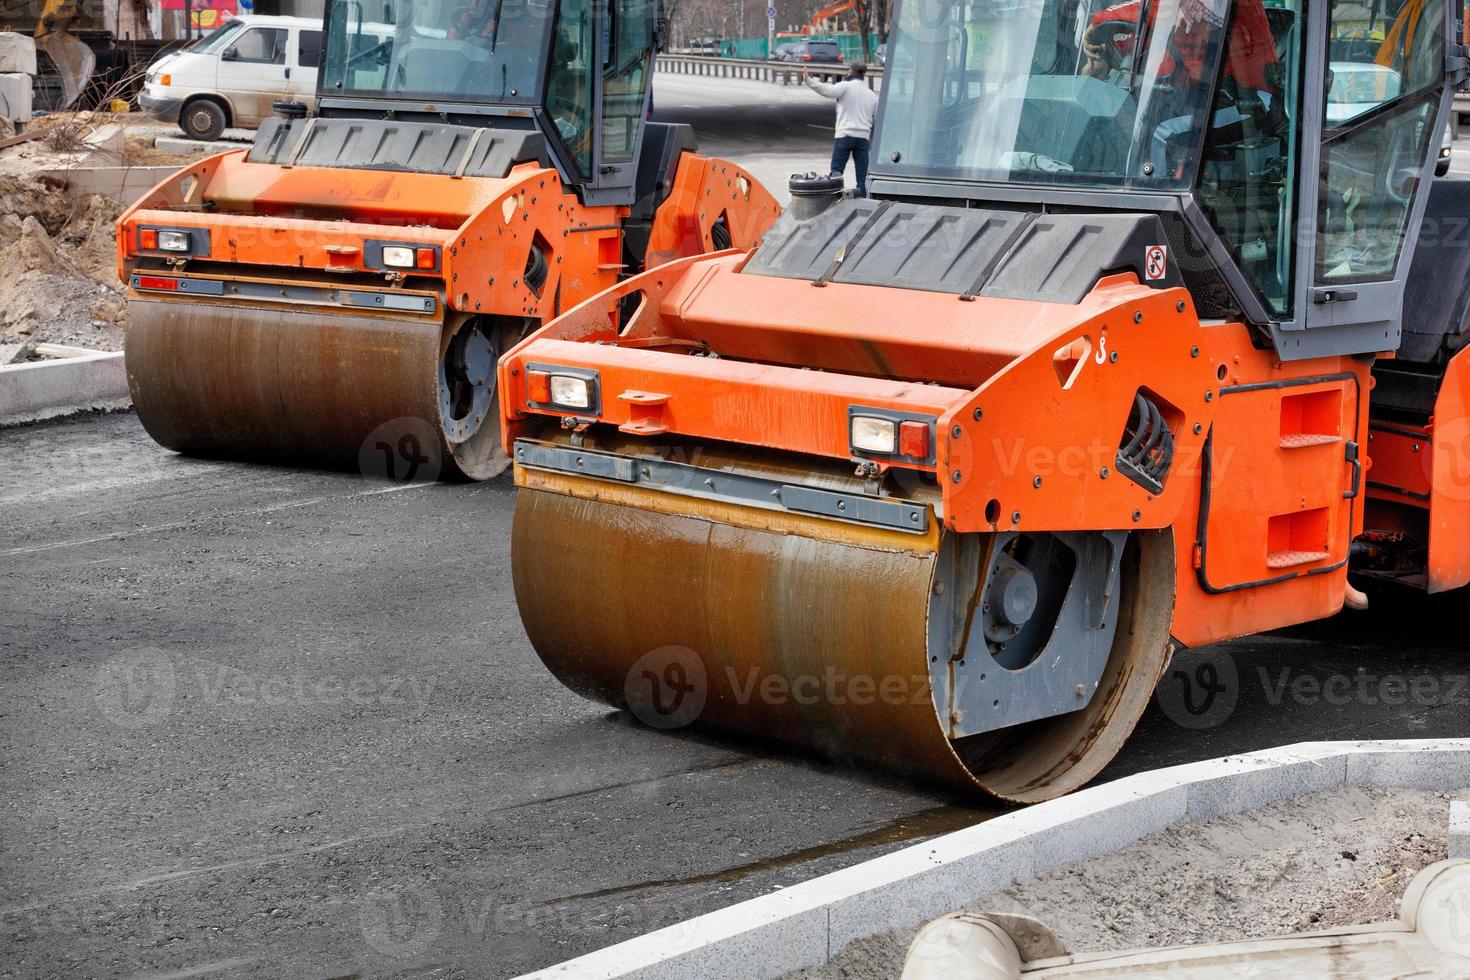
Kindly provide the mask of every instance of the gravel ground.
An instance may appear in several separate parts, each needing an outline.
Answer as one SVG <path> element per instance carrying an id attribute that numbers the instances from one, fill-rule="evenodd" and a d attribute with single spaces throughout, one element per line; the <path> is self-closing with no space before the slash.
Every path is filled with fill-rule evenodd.
<path id="1" fill-rule="evenodd" d="M 1056 868 L 1001 893 L 983 896 L 967 907 L 969 911 L 1021 912 L 1039 918 L 1060 936 L 1073 953 L 1100 952 L 1268 937 L 1395 919 L 1402 894 L 1418 871 L 1446 857 L 1449 800 L 1470 798 L 1470 790 L 1453 793 L 1350 788 L 1280 801 L 1254 813 L 1228 816 L 1206 823 L 1184 823 L 1150 835 L 1121 851 Z M 854 943 L 824 967 L 789 974 L 795 980 L 890 980 L 901 973 L 906 952 L 917 930 L 908 928 Z"/>

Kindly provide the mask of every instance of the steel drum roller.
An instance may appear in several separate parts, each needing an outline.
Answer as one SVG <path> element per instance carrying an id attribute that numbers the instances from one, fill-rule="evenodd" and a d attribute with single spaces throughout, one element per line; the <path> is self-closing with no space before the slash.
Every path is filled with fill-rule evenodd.
<path id="1" fill-rule="evenodd" d="M 681 679 L 699 673 L 707 692 L 694 724 L 809 747 L 818 753 L 1025 802 L 1059 795 L 1087 782 L 1116 751 L 1145 706 L 1167 657 L 1169 601 L 1162 614 L 1125 599 L 1115 648 L 1098 694 L 1083 711 L 990 734 L 952 740 L 947 736 L 929 680 L 929 616 L 956 614 L 949 597 L 935 595 L 941 534 L 912 535 L 675 496 L 561 475 L 517 470 L 522 484 L 514 522 L 513 570 L 520 611 L 534 647 L 553 674 L 571 689 L 593 700 L 625 709 L 647 657 L 696 657 L 702 670 L 681 670 Z M 1125 570 L 1135 600 L 1146 578 L 1157 600 L 1172 594 L 1165 541 L 1131 549 Z"/>
<path id="2" fill-rule="evenodd" d="M 152 301 L 134 297 L 131 302 L 126 364 L 131 392 L 139 417 L 152 438 L 169 449 L 192 455 L 269 460 L 287 459 L 330 465 L 356 465 L 370 435 L 387 423 L 408 419 L 423 420 L 425 433 L 439 432 L 438 379 L 442 324 L 296 309 L 263 309 L 225 303 Z"/>

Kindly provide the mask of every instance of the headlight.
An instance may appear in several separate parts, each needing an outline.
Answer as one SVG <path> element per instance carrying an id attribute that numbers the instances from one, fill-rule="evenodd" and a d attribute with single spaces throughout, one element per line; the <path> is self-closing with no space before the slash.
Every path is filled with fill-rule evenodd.
<path id="1" fill-rule="evenodd" d="M 599 377 L 595 371 L 544 365 L 529 365 L 526 373 L 527 401 L 532 407 L 547 407 L 567 411 L 587 411 L 595 414 L 601 411 L 599 384 Z"/>
<path id="2" fill-rule="evenodd" d="M 550 380 L 550 403 L 561 407 L 576 409 L 589 409 L 591 404 L 590 387 L 586 378 L 553 375 Z"/>
<path id="3" fill-rule="evenodd" d="M 415 264 L 415 252 L 413 248 L 402 246 L 385 246 L 382 251 L 382 259 L 385 266 L 393 268 L 413 268 Z"/>
<path id="4" fill-rule="evenodd" d="M 863 452 L 881 455 L 896 455 L 898 451 L 898 424 L 896 420 L 864 416 L 853 416 L 851 422 L 851 443 L 853 448 Z"/>
<path id="5" fill-rule="evenodd" d="M 158 235 L 158 249 L 164 251 L 186 253 L 191 251 L 192 244 L 189 232 L 185 231 L 169 231 L 159 230 Z"/>

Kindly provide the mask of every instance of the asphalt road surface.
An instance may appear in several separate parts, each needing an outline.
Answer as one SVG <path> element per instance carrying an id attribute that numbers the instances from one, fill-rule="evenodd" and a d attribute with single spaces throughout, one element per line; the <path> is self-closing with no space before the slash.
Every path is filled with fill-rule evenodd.
<path id="1" fill-rule="evenodd" d="M 655 76 L 655 121 L 691 124 L 695 130 L 701 152 L 735 161 L 750 171 L 783 203 L 789 200 L 788 180 L 793 173 L 829 172 L 835 128 L 835 103 L 802 86 L 784 86 L 754 81 L 660 74 Z M 850 185 L 856 180 L 850 167 L 847 179 Z"/>
<path id="2" fill-rule="evenodd" d="M 541 667 L 520 628 L 507 567 L 513 489 L 509 484 L 400 486 L 343 474 L 188 460 L 158 449 L 129 413 L 0 430 L 0 854 L 0 976 L 507 977 L 704 913 L 994 815 L 987 802 L 812 761 L 774 747 L 652 731 L 563 690 Z M 1429 601 L 1387 594 L 1374 612 L 1181 656 L 1140 730 L 1106 777 L 1302 740 L 1466 735 L 1470 715 L 1459 595 Z M 721 82 L 659 77 L 658 116 L 695 123 L 707 151 L 732 157 L 778 188 L 788 172 L 825 167 L 833 108 L 815 95 L 747 82 Z"/>
<path id="3" fill-rule="evenodd" d="M 520 628 L 506 564 L 513 486 L 395 486 L 348 473 L 307 472 L 178 458 L 154 446 L 130 413 L 0 431 L 0 743 L 0 976 L 510 976 L 805 879 L 995 813 L 985 802 L 813 762 L 775 748 L 647 729 L 563 690 L 540 666 Z M 1396 601 L 1379 613 L 1237 644 L 1183 660 L 1168 712 L 1155 708 L 1108 776 L 1306 739 L 1463 736 L 1470 715 L 1457 596 L 1437 602 Z"/>

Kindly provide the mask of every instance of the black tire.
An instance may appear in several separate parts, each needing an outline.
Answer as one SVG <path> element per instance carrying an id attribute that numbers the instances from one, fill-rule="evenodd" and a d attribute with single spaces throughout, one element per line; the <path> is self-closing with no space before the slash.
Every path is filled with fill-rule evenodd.
<path id="1" fill-rule="evenodd" d="M 226 127 L 227 119 L 224 108 L 211 99 L 198 99 L 185 105 L 180 115 L 179 124 L 184 133 L 192 139 L 210 142 L 218 140 Z"/>

